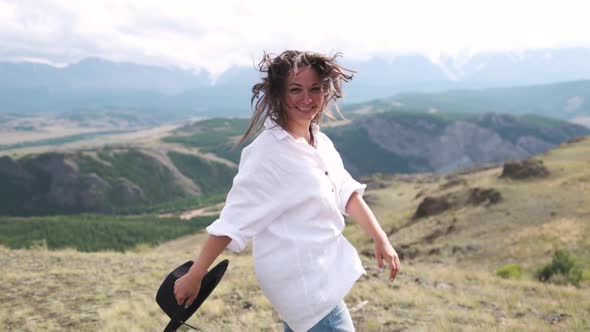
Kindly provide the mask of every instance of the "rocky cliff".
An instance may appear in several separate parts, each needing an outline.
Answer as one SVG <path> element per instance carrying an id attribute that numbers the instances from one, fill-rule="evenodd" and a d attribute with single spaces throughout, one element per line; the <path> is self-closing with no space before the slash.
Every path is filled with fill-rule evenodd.
<path id="1" fill-rule="evenodd" d="M 356 175 L 367 175 L 375 171 L 393 173 L 439 172 L 448 172 L 485 163 L 498 163 L 510 160 L 520 160 L 546 151 L 564 142 L 576 137 L 590 135 L 590 129 L 582 126 L 563 122 L 555 123 L 539 123 L 520 117 L 490 113 L 477 116 L 451 119 L 433 115 L 401 113 L 385 113 L 357 119 L 347 126 L 331 129 L 330 133 L 349 169 Z M 354 133 L 363 140 L 362 145 L 357 139 L 354 143 L 346 137 Z"/>

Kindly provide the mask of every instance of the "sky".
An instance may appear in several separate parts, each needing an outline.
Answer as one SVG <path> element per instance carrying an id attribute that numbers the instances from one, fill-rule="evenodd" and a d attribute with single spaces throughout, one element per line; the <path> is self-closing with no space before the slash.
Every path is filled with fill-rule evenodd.
<path id="1" fill-rule="evenodd" d="M 195 70 L 205 69 L 213 73 L 220 73 L 234 65 L 251 65 L 258 62 L 264 52 L 279 53 L 286 49 L 308 50 L 330 54 L 342 52 L 346 59 L 362 60 L 370 57 L 412 53 L 424 54 L 435 62 L 442 56 L 468 57 L 481 52 L 498 51 L 517 52 L 531 48 L 590 47 L 590 1 L 584 0 L 509 0 L 482 1 L 478 0 L 416 0 L 396 1 L 356 0 L 344 1 L 299 0 L 293 2 L 274 0 L 84 0 L 0 0 L 0 61 L 32 61 L 61 66 L 89 57 Z"/>

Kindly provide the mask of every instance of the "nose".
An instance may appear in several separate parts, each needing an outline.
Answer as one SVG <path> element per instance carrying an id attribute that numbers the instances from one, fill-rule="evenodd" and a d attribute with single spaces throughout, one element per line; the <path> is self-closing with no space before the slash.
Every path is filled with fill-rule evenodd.
<path id="1" fill-rule="evenodd" d="M 307 104 L 311 103 L 312 102 L 312 98 L 310 93 L 308 91 L 304 91 L 303 96 L 303 101 Z"/>

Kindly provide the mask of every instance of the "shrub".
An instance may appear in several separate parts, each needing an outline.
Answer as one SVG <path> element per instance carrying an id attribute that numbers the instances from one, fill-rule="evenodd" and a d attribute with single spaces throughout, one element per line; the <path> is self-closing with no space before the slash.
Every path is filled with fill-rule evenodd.
<path id="1" fill-rule="evenodd" d="M 537 279 L 543 282 L 552 282 L 558 284 L 571 284 L 575 286 L 579 286 L 579 284 L 582 279 L 583 273 L 581 268 L 576 263 L 572 257 L 566 251 L 560 250 L 555 251 L 555 252 L 551 263 L 539 269 L 536 274 Z"/>
<path id="2" fill-rule="evenodd" d="M 508 264 L 501 267 L 496 270 L 496 275 L 503 278 L 508 279 L 520 279 L 522 276 L 522 268 L 520 265 L 516 264 Z"/>

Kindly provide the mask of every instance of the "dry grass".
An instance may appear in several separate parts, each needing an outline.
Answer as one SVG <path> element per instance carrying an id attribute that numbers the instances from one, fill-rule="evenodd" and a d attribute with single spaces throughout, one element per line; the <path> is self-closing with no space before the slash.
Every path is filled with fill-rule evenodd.
<path id="1" fill-rule="evenodd" d="M 549 178 L 523 181 L 499 179 L 501 169 L 497 168 L 456 176 L 466 181 L 450 187 L 441 186 L 449 179 L 424 175 L 412 177 L 387 177 L 372 179 L 380 183 L 366 193 L 385 230 L 389 232 L 393 243 L 401 251 L 414 252 L 415 256 L 404 259 L 401 273 L 393 283 L 385 275 L 377 270 L 371 256 L 372 244 L 355 223 L 347 226 L 346 234 L 359 250 L 368 273 L 356 283 L 346 300 L 358 331 L 588 331 L 590 327 L 590 289 L 587 281 L 579 288 L 540 283 L 533 278 L 534 269 L 550 262 L 552 250 L 568 249 L 587 272 L 590 266 L 590 198 L 582 191 L 590 181 L 590 139 L 579 143 L 564 146 L 541 157 L 551 172 Z M 140 246 L 128 253 L 81 253 L 70 250 L 48 251 L 42 248 L 33 250 L 11 250 L 0 247 L 0 331 L 161 331 L 168 321 L 155 302 L 155 293 L 161 281 L 172 268 L 193 257 L 206 235 L 200 234 L 171 241 L 155 248 Z M 211 297 L 189 322 L 203 331 L 282 331 L 281 321 L 257 286 L 250 255 L 223 253 L 231 261 L 226 276 Z M 448 194 L 466 187 L 494 188 L 503 194 L 503 202 L 488 206 L 462 206 L 432 217 L 412 221 L 411 217 L 424 194 Z M 508 262 L 523 265 L 524 275 L 521 280 L 505 280 L 495 276 L 495 270 Z"/>
<path id="2" fill-rule="evenodd" d="M 1 261 L 4 271 L 1 278 L 0 317 L 2 330 L 10 331 L 160 331 L 166 323 L 166 318 L 154 301 L 155 292 L 166 273 L 181 261 L 192 256 L 192 247 L 202 240 L 202 236 L 183 238 L 175 244 L 136 253 L 105 253 L 83 254 L 72 251 L 18 250 L 1 249 Z M 346 299 L 350 309 L 366 300 L 368 304 L 352 313 L 358 331 L 507 330 L 586 330 L 590 325 L 587 316 L 590 309 L 590 295 L 587 289 L 549 285 L 533 281 L 513 281 L 500 279 L 487 272 L 467 270 L 443 263 L 435 264 L 430 263 L 404 264 L 403 271 L 395 282 L 391 282 L 373 267 L 374 262 L 365 260 L 368 274 L 359 281 Z M 205 331 L 281 331 L 281 323 L 268 302 L 261 294 L 257 286 L 249 255 L 227 255 L 232 263 L 223 281 L 213 295 L 189 322 Z"/>

